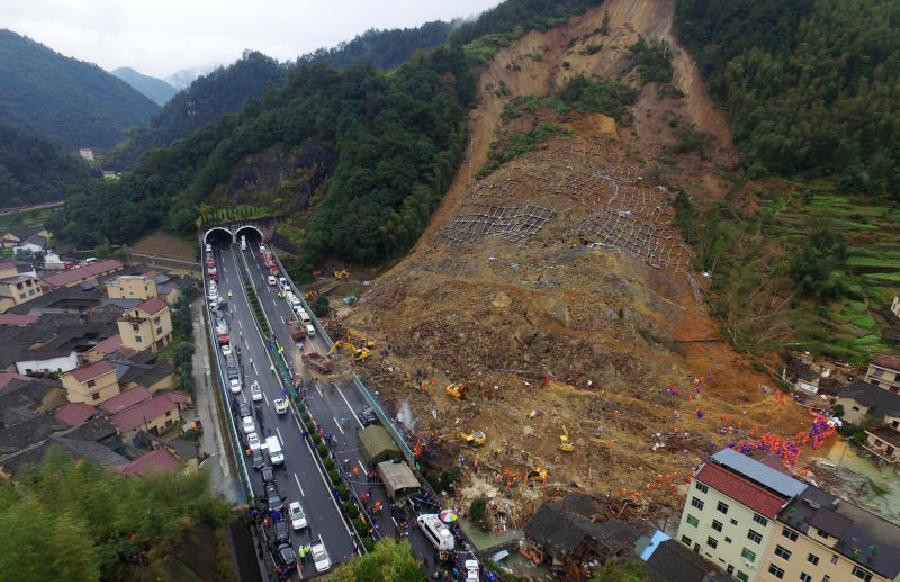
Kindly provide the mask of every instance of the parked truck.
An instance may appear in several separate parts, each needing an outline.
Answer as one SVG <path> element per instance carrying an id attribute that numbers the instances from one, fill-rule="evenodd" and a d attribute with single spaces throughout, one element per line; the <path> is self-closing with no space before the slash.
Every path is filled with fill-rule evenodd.
<path id="1" fill-rule="evenodd" d="M 309 367 L 322 374 L 328 374 L 334 371 L 334 363 L 320 354 L 313 352 L 301 354 L 302 361 Z"/>
<path id="2" fill-rule="evenodd" d="M 291 338 L 296 342 L 305 340 L 307 336 L 305 325 L 298 321 L 293 320 L 288 322 L 288 327 Z"/>

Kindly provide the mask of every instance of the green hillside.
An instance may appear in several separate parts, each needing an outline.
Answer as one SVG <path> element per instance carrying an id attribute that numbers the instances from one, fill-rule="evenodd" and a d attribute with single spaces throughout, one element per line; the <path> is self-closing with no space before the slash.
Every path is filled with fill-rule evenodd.
<path id="1" fill-rule="evenodd" d="M 62 144 L 69 149 L 87 146 L 101 150 L 113 146 L 124 138 L 126 128 L 145 124 L 158 109 L 157 105 L 124 82 L 95 65 L 64 56 L 32 40 L 5 29 L 0 30 L 0 121 Z"/>
<path id="2" fill-rule="evenodd" d="M 162 107 L 177 91 L 176 89 L 163 80 L 143 74 L 129 67 L 121 67 L 110 72 L 130 85 L 135 89 Z"/>

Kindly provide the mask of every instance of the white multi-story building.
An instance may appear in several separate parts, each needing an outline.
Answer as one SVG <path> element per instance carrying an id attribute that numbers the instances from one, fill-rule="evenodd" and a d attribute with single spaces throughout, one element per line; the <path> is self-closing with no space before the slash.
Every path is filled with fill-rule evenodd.
<path id="1" fill-rule="evenodd" d="M 724 449 L 713 455 L 711 460 L 703 465 L 692 480 L 678 530 L 678 539 L 742 582 L 756 581 L 766 548 L 778 528 L 775 523 L 779 511 L 806 488 L 805 484 L 777 470 L 730 449 Z"/>

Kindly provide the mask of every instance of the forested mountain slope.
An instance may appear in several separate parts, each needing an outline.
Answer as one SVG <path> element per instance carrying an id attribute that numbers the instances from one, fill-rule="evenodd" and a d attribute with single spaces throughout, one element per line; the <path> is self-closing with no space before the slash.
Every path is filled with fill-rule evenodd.
<path id="1" fill-rule="evenodd" d="M 313 141 L 337 155 L 334 173 L 315 195 L 302 236 L 300 263 L 304 269 L 325 256 L 337 256 L 357 261 L 378 262 L 398 255 L 413 245 L 454 174 L 465 143 L 465 112 L 474 100 L 479 61 L 469 56 L 463 37 L 387 74 L 367 66 L 338 71 L 319 65 L 302 65 L 292 71 L 285 86 L 246 103 L 239 113 L 225 118 L 144 157 L 132 173 L 115 183 L 101 183 L 71 201 L 53 225 L 61 235 L 88 244 L 106 238 L 113 242 L 129 242 L 150 228 L 162 225 L 175 232 L 191 232 L 208 198 L 218 186 L 232 179 L 232 170 L 241 160 L 275 146 L 286 149 Z M 527 20 L 527 26 L 544 26 L 583 9 L 585 1 L 508 0 L 507 14 Z M 298 184 L 294 196 L 307 195 L 307 184 Z M 510 42 L 515 36 L 509 32 L 504 42 Z"/>
<path id="2" fill-rule="evenodd" d="M 900 175 L 900 1 L 896 0 L 678 0 L 676 15 L 677 35 L 690 50 L 707 79 L 711 91 L 727 110 L 735 139 L 741 148 L 745 165 L 756 173 L 767 171 L 789 175 L 838 176 L 844 186 L 862 193 L 899 195 Z"/>
<path id="3" fill-rule="evenodd" d="M 82 186 L 97 173 L 73 153 L 65 152 L 60 146 L 0 122 L 0 207 L 24 206 L 50 201 L 63 200 L 75 187 Z"/>
<path id="4" fill-rule="evenodd" d="M 83 146 L 104 149 L 120 142 L 127 127 L 145 124 L 158 109 L 157 105 L 123 81 L 104 71 L 95 65 L 64 56 L 26 37 L 21 36 L 9 30 L 1 29 L 0 35 L 0 121 L 56 141 L 71 149 Z"/>
<path id="5" fill-rule="evenodd" d="M 269 84 L 279 88 L 287 78 L 290 71 L 309 64 L 321 63 L 337 69 L 367 63 L 380 70 L 389 70 L 402 64 L 417 50 L 431 49 L 446 41 L 453 28 L 451 23 L 434 21 L 417 28 L 381 30 L 370 30 L 350 41 L 329 49 L 322 48 L 298 58 L 296 63 L 280 63 L 258 52 L 246 52 L 241 59 L 226 67 L 220 67 L 208 74 L 197 79 L 168 102 L 147 127 L 133 133 L 110 157 L 110 164 L 121 169 L 133 166 L 141 156 L 152 148 L 165 146 L 207 124 L 218 122 L 224 114 L 237 112 L 248 98 L 258 98 Z"/>
<path id="6" fill-rule="evenodd" d="M 120 67 L 110 72 L 130 85 L 135 89 L 162 107 L 177 91 L 176 89 L 166 82 L 157 78 L 143 74 L 129 67 Z"/>

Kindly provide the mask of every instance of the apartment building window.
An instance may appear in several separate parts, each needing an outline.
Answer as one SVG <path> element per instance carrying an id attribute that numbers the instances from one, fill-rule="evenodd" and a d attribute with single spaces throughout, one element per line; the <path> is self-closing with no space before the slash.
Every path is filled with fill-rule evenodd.
<path id="1" fill-rule="evenodd" d="M 733 574 L 734 568 L 734 566 L 729 564 L 726 570 L 729 575 L 732 574 Z"/>
<path id="2" fill-rule="evenodd" d="M 762 535 L 759 533 L 753 530 L 749 530 L 747 536 L 748 539 L 756 543 L 760 543 L 762 540 Z"/>
<path id="3" fill-rule="evenodd" d="M 808 556 L 808 562 L 815 566 L 816 565 L 818 565 L 819 561 L 819 557 L 811 553 Z"/>
<path id="4" fill-rule="evenodd" d="M 782 558 L 786 561 L 790 560 L 792 552 L 781 546 L 777 545 L 774 553 L 778 557 Z"/>
<path id="5" fill-rule="evenodd" d="M 686 522 L 690 525 L 696 528 L 699 524 L 699 519 L 694 516 L 690 514 L 688 514 L 686 518 Z"/>
<path id="6" fill-rule="evenodd" d="M 737 520 L 733 519 L 730 519 L 730 524 L 735 526 L 739 525 L 738 524 Z"/>
<path id="7" fill-rule="evenodd" d="M 831 565 L 835 565 L 837 564 L 839 559 L 837 555 L 832 555 L 830 561 Z"/>
<path id="8" fill-rule="evenodd" d="M 160 324 L 160 316 L 155 316 L 153 320 L 155 324 Z"/>
<path id="9" fill-rule="evenodd" d="M 139 331 L 139 326 L 136 324 L 132 324 L 132 328 L 135 332 Z"/>
<path id="10" fill-rule="evenodd" d="M 749 578 L 749 575 L 741 571 L 738 571 L 736 578 L 741 582 L 748 582 Z"/>
<path id="11" fill-rule="evenodd" d="M 726 536 L 724 539 L 726 543 L 730 543 L 732 542 L 731 538 Z"/>
<path id="12" fill-rule="evenodd" d="M 741 557 L 749 561 L 750 562 L 754 562 L 756 558 L 756 553 L 746 548 L 742 548 Z"/>
<path id="13" fill-rule="evenodd" d="M 718 541 L 712 537 L 708 537 L 707 541 L 707 545 L 714 549 L 716 549 L 718 545 Z"/>
<path id="14" fill-rule="evenodd" d="M 784 570 L 778 567 L 771 563 L 767 571 L 775 577 L 775 578 L 782 579 L 784 575 Z"/>
<path id="15" fill-rule="evenodd" d="M 717 506 L 717 510 L 722 513 L 727 515 L 729 508 L 728 504 L 723 502 L 719 502 Z"/>
<path id="16" fill-rule="evenodd" d="M 800 578 L 802 582 L 811 582 L 812 578 L 810 575 L 804 572 L 801 572 Z"/>
<path id="17" fill-rule="evenodd" d="M 712 528 L 716 531 L 721 532 L 723 528 L 723 524 L 717 520 L 713 520 L 712 524 Z"/>
<path id="18" fill-rule="evenodd" d="M 701 510 L 702 510 L 704 506 L 704 502 L 698 498 L 696 497 L 692 497 L 692 506 Z"/>
<path id="19" fill-rule="evenodd" d="M 100 397 L 99 393 L 93 393 L 91 394 L 92 400 L 96 400 L 95 401 L 100 399 Z"/>
<path id="20" fill-rule="evenodd" d="M 872 577 L 872 573 L 869 571 L 859 566 L 854 566 L 852 573 L 854 576 L 866 582 L 870 581 Z"/>
<path id="21" fill-rule="evenodd" d="M 137 335 L 135 337 L 135 342 L 138 343 L 142 343 L 143 340 L 142 337 L 143 336 Z"/>
<path id="22" fill-rule="evenodd" d="M 681 539 L 682 543 L 689 547 L 691 546 L 692 542 L 691 538 L 687 538 L 689 537 L 683 535 Z"/>
<path id="23" fill-rule="evenodd" d="M 754 522 L 759 524 L 763 526 L 766 526 L 768 522 L 767 518 L 757 513 L 758 514 L 754 514 L 754 519 L 753 517 Z"/>
<path id="24" fill-rule="evenodd" d="M 695 484 L 695 488 L 705 494 L 708 493 L 708 486 L 702 483 L 703 482 L 696 481 Z"/>
<path id="25" fill-rule="evenodd" d="M 157 327 L 155 331 L 157 336 L 162 334 L 162 327 Z"/>
<path id="26" fill-rule="evenodd" d="M 790 529 L 785 527 L 782 531 L 783 537 L 791 541 L 796 541 L 798 537 L 798 533 Z"/>
<path id="27" fill-rule="evenodd" d="M 817 535 L 824 540 L 826 540 L 829 538 L 829 534 L 823 530 L 817 529 Z"/>

